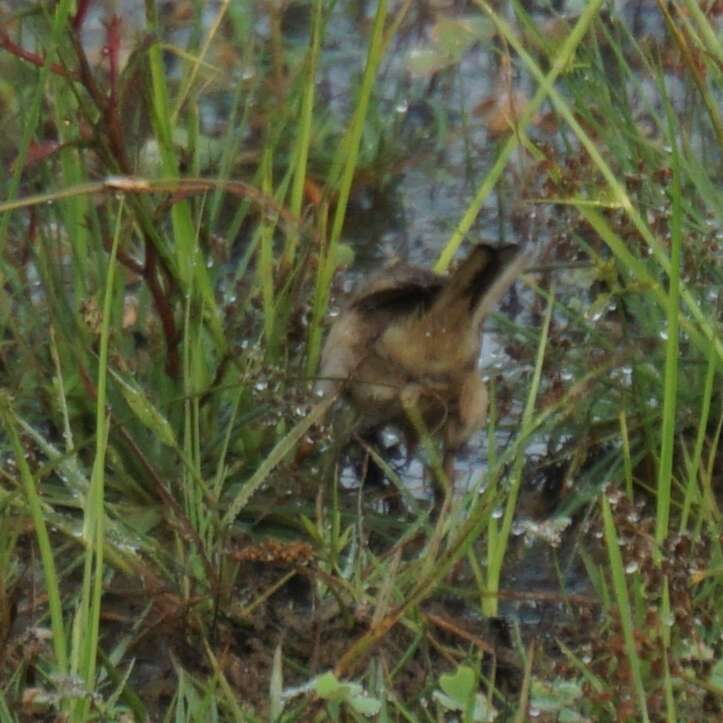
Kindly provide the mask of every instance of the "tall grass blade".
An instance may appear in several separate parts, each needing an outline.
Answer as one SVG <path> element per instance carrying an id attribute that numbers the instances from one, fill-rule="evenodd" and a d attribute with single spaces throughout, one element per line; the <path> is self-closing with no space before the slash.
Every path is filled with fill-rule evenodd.
<path id="1" fill-rule="evenodd" d="M 672 182 L 671 251 L 669 285 L 666 308 L 667 327 L 665 372 L 664 370 L 663 408 L 660 445 L 660 459 L 657 484 L 656 508 L 656 542 L 659 550 L 668 533 L 670 513 L 673 465 L 674 438 L 678 388 L 678 362 L 679 348 L 678 337 L 679 323 L 680 273 L 682 246 L 682 228 L 681 171 L 675 121 L 670 103 L 664 95 L 668 121 L 668 139 L 672 152 Z M 659 80 L 659 86 L 664 93 L 663 83 Z"/>
<path id="2" fill-rule="evenodd" d="M 73 627 L 72 672 L 81 678 L 88 694 L 94 692 L 98 649 L 104 562 L 105 506 L 105 462 L 110 424 L 110 417 L 107 410 L 107 383 L 109 363 L 109 342 L 111 326 L 112 305 L 117 253 L 121 235 L 124 201 L 122 197 L 117 213 L 113 243 L 108 262 L 99 345 L 96 411 L 96 447 L 90 486 L 84 502 L 83 539 L 86 545 L 80 603 L 75 616 Z M 87 721 L 90 699 L 86 694 L 73 706 L 71 721 Z"/>
<path id="3" fill-rule="evenodd" d="M 523 448 L 518 446 L 516 455 L 513 461 L 510 476 L 510 485 L 500 528 L 488 542 L 492 546 L 487 573 L 487 596 L 483 601 L 483 611 L 486 616 L 497 616 L 499 583 L 513 521 L 517 505 L 517 501 L 522 481 L 525 458 Z M 521 422 L 519 440 L 527 438 L 534 425 L 534 411 L 542 375 L 542 371 L 554 303 L 554 287 L 551 291 L 539 339 L 535 365 Z"/>
<path id="4" fill-rule="evenodd" d="M 623 633 L 625 650 L 632 675 L 634 689 L 636 693 L 640 714 L 644 722 L 648 723 L 650 719 L 648 714 L 646 694 L 644 689 L 640 659 L 637 650 L 634 633 L 632 611 L 626 583 L 624 566 L 620 551 L 620 545 L 607 495 L 603 493 L 601 500 L 604 534 L 615 596 L 615 602 L 618 608 Z"/>

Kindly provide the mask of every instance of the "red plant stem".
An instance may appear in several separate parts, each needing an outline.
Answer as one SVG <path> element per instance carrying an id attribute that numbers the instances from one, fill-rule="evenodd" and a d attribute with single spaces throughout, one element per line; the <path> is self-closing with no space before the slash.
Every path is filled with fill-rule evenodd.
<path id="1" fill-rule="evenodd" d="M 147 240 L 146 249 L 146 261 L 143 275 L 154 301 L 155 306 L 160 318 L 165 337 L 167 350 L 166 371 L 171 378 L 177 379 L 180 371 L 180 362 L 178 354 L 178 345 L 179 341 L 172 309 L 167 297 L 162 288 L 157 273 L 157 253 L 151 242 Z"/>
<path id="2" fill-rule="evenodd" d="M 77 5 L 77 9 L 72 21 L 73 30 L 77 33 L 81 30 L 87 15 L 87 13 L 92 3 L 92 0 L 78 0 Z"/>
<path id="3" fill-rule="evenodd" d="M 26 50 L 14 42 L 10 37 L 6 31 L 0 29 L 0 47 L 6 50 L 13 55 L 20 59 L 39 67 L 44 67 L 46 63 L 44 56 Z M 54 63 L 50 65 L 50 71 L 58 75 L 74 80 L 79 80 L 79 76 L 76 72 L 70 71 L 58 63 Z"/>

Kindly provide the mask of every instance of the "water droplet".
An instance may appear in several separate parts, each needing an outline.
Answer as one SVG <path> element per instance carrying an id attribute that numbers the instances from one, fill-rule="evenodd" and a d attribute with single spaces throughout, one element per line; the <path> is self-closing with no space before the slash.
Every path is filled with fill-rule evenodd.
<path id="1" fill-rule="evenodd" d="M 395 109 L 396 113 L 402 114 L 406 113 L 408 109 L 408 102 L 406 99 L 402 99 L 396 104 Z"/>
<path id="2" fill-rule="evenodd" d="M 255 385 L 255 389 L 258 391 L 265 391 L 268 387 L 268 381 L 264 380 L 259 380 Z"/>
<path id="3" fill-rule="evenodd" d="M 630 561 L 625 567 L 625 571 L 627 574 L 631 574 L 635 573 L 639 571 L 639 565 L 637 561 Z"/>
<path id="4" fill-rule="evenodd" d="M 498 506 L 500 507 L 495 508 L 492 513 L 492 518 L 495 519 L 501 519 L 504 513 L 504 509 L 502 506 Z"/>

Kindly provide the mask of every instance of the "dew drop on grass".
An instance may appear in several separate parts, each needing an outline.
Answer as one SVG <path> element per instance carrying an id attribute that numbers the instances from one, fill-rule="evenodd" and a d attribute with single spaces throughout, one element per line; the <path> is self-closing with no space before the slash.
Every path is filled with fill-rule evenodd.
<path id="1" fill-rule="evenodd" d="M 408 109 L 408 102 L 406 99 L 402 99 L 397 103 L 395 107 L 395 111 L 400 114 L 405 114 Z"/>
<path id="2" fill-rule="evenodd" d="M 395 430 L 385 428 L 382 432 L 382 442 L 385 448 L 389 448 L 399 444 L 401 440 L 399 433 Z"/>
<path id="3" fill-rule="evenodd" d="M 639 565 L 637 561 L 631 561 L 625 565 L 625 572 L 628 574 L 633 574 L 639 571 Z"/>
<path id="4" fill-rule="evenodd" d="M 268 382 L 265 380 L 259 380 L 255 385 L 255 389 L 258 391 L 263 391 L 267 390 L 268 386 Z"/>
<path id="5" fill-rule="evenodd" d="M 491 515 L 493 519 L 501 519 L 504 513 L 504 509 L 501 505 L 492 511 L 492 515 Z"/>
<path id="6" fill-rule="evenodd" d="M 632 375 L 633 371 L 631 366 L 625 366 L 621 368 L 622 381 L 628 386 L 632 383 Z"/>

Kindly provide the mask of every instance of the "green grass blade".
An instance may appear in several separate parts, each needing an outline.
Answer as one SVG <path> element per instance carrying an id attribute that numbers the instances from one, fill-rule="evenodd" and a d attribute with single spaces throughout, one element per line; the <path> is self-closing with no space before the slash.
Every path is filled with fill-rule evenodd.
<path id="1" fill-rule="evenodd" d="M 330 407 L 336 401 L 333 396 L 322 401 L 313 407 L 308 415 L 293 427 L 273 448 L 250 479 L 246 482 L 230 504 L 227 512 L 223 519 L 224 526 L 232 524 L 236 517 L 252 496 L 260 487 L 275 467 L 294 449 L 296 444 L 312 426 L 324 417 Z"/>
<path id="2" fill-rule="evenodd" d="M 672 484 L 675 423 L 678 389 L 679 322 L 680 272 L 682 245 L 682 227 L 681 174 L 678 146 L 675 130 L 676 125 L 669 102 L 665 99 L 668 118 L 668 140 L 672 150 L 672 182 L 671 253 L 669 283 L 666 307 L 667 331 L 663 397 L 663 410 L 660 445 L 660 458 L 657 489 L 656 533 L 655 538 L 659 549 L 668 534 Z M 664 92 L 664 87 L 662 81 L 658 84 Z"/>
<path id="3" fill-rule="evenodd" d="M 96 410 L 96 447 L 90 486 L 84 502 L 83 537 L 86 544 L 80 603 L 74 620 L 72 669 L 83 681 L 89 694 L 94 691 L 98 649 L 104 562 L 105 494 L 105 463 L 110 425 L 110 418 L 107 411 L 107 383 L 109 363 L 109 345 L 116 258 L 121 236 L 124 202 L 122 198 L 117 213 L 113 243 L 108 262 L 99 346 L 99 353 Z M 71 719 L 78 722 L 87 720 L 90 700 L 84 695 L 74 706 Z"/>
<path id="4" fill-rule="evenodd" d="M 633 684 L 637 697 L 639 710 L 643 721 L 648 723 L 649 719 L 645 690 L 644 691 L 641 663 L 636 646 L 633 625 L 632 611 L 626 583 L 624 566 L 620 551 L 620 544 L 615 527 L 611 509 L 606 494 L 602 494 L 601 500 L 605 540 L 608 554 L 615 598 L 623 631 L 625 649 L 633 679 Z"/>
<path id="5" fill-rule="evenodd" d="M 510 485 L 507 495 L 504 512 L 499 530 L 489 542 L 493 544 L 494 548 L 491 553 L 487 573 L 487 596 L 483 601 L 483 610 L 486 615 L 497 616 L 499 583 L 517 504 L 518 496 L 522 481 L 525 457 L 523 449 L 519 447 L 513 462 L 510 477 Z M 551 291 L 539 339 L 535 365 L 521 422 L 520 440 L 526 438 L 534 425 L 534 411 L 542 376 L 542 371 L 554 303 L 554 289 Z"/>
<path id="6" fill-rule="evenodd" d="M 19 471 L 38 543 L 45 579 L 51 623 L 54 655 L 58 671 L 62 676 L 68 673 L 68 657 L 59 580 L 57 573 L 51 544 L 36 480 L 33 476 L 27 461 L 27 457 L 16 428 L 16 421 L 11 398 L 4 390 L 0 395 L 0 417 L 15 454 L 16 463 Z"/>

